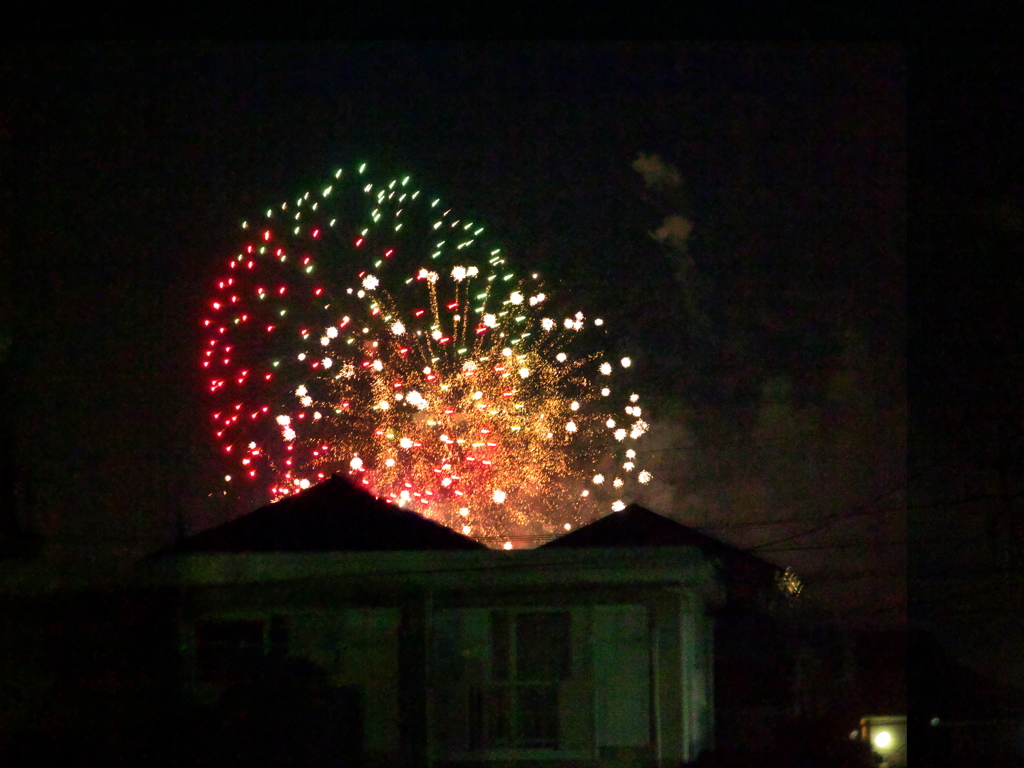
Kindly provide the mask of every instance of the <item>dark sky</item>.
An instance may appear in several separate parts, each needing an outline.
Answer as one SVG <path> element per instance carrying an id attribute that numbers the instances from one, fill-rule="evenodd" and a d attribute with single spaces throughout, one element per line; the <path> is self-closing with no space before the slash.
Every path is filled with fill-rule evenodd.
<path id="1" fill-rule="evenodd" d="M 905 90 L 902 53 L 884 46 L 556 45 L 405 46 L 364 44 L 25 48 L 6 54 L 3 177 L 5 201 L 3 319 L 9 330 L 7 419 L 27 522 L 63 545 L 153 546 L 171 537 L 178 517 L 189 530 L 217 522 L 229 513 L 208 498 L 219 472 L 204 421 L 198 356 L 200 303 L 241 218 L 357 162 L 406 170 L 513 245 L 520 258 L 565 281 L 580 303 L 604 314 L 638 361 L 652 410 L 660 483 L 642 503 L 798 569 L 823 602 L 838 600 L 848 615 L 898 622 L 905 612 L 906 524 L 900 506 L 906 473 L 905 330 Z M 640 153 L 656 154 L 683 178 L 673 190 L 650 189 L 632 165 Z M 695 224 L 684 254 L 650 236 L 673 213 Z"/>
<path id="2" fill-rule="evenodd" d="M 1024 202 L 1022 147 L 1024 60 L 1019 45 L 964 45 L 941 51 L 923 47 L 917 58 L 920 73 L 914 129 L 911 220 L 917 222 L 912 242 L 917 250 L 908 327 L 911 365 L 909 369 L 911 468 L 939 466 L 910 486 L 910 620 L 915 627 L 934 631 L 953 656 L 1000 682 L 1024 687 L 1024 595 L 1019 574 L 1024 557 L 1024 426 L 1022 335 L 1024 281 L 1020 267 Z"/>

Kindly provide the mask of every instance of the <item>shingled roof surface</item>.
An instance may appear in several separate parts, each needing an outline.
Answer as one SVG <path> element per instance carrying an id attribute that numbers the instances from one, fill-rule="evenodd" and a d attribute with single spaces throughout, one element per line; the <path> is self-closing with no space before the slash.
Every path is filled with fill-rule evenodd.
<path id="1" fill-rule="evenodd" d="M 753 555 L 701 532 L 683 525 L 636 504 L 632 504 L 625 509 L 608 515 L 545 544 L 540 548 L 636 547 L 659 546 L 697 547 L 709 558 L 720 560 L 732 573 L 772 580 L 781 569 Z"/>
<path id="2" fill-rule="evenodd" d="M 335 476 L 299 494 L 265 506 L 245 515 L 187 538 L 171 549 L 170 553 L 227 552 L 279 552 L 483 550 L 486 546 L 408 510 L 401 509 L 377 498 L 340 475 Z"/>

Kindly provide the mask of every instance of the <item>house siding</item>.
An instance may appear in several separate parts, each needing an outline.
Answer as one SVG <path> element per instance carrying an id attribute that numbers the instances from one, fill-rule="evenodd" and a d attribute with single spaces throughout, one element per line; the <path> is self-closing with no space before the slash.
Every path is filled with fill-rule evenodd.
<path id="1" fill-rule="evenodd" d="M 575 595 L 581 605 L 548 607 L 568 609 L 572 618 L 572 675 L 559 685 L 559 748 L 547 750 L 496 749 L 473 743 L 471 691 L 485 687 L 489 679 L 492 608 L 451 608 L 434 613 L 434 644 L 432 696 L 432 761 L 438 765 L 496 764 L 531 757 L 568 765 L 666 764 L 693 761 L 713 744 L 710 656 L 711 622 L 693 595 L 676 591 L 647 590 L 645 598 L 633 603 L 596 602 L 614 600 L 614 592 Z M 517 605 L 495 600 L 495 607 L 535 610 L 542 606 L 536 601 Z"/>
<path id="2" fill-rule="evenodd" d="M 625 747 L 647 747 L 651 742 L 651 637 L 647 607 L 643 605 L 607 605 L 595 607 L 593 615 L 594 635 L 593 654 L 594 692 L 598 749 Z"/>
<path id="3" fill-rule="evenodd" d="M 539 567 L 455 569 L 444 559 L 444 576 L 413 558 L 395 557 L 395 576 L 377 560 L 374 573 L 345 573 L 346 560 L 310 560 L 339 570 L 311 577 L 291 555 L 279 567 L 261 555 L 247 577 L 243 563 L 209 570 L 216 583 L 193 583 L 183 593 L 181 642 L 195 674 L 195 630 L 205 619 L 288 616 L 288 657 L 317 666 L 331 688 L 356 693 L 364 765 L 436 766 L 493 765 L 541 760 L 550 766 L 674 765 L 695 759 L 712 744 L 710 627 L 705 610 L 711 583 L 699 562 L 667 553 L 641 558 L 627 552 L 623 564 L 585 559 L 580 553 L 521 553 L 540 562 Z M 506 618 L 548 612 L 568 614 L 568 664 L 557 662 L 558 681 L 494 680 L 494 612 L 502 612 L 512 645 L 523 640 Z M 497 684 L 530 691 L 510 694 L 520 722 L 542 723 L 549 711 L 557 718 L 557 728 L 543 728 L 552 744 L 522 741 L 524 732 L 498 743 L 480 742 L 480 692 Z M 552 706 L 541 688 L 557 685 L 557 704 Z"/>

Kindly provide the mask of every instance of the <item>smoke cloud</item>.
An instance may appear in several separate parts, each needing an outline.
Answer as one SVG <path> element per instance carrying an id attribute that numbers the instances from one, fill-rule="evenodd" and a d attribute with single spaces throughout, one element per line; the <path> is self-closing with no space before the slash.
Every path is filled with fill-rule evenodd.
<path id="1" fill-rule="evenodd" d="M 640 153 L 638 157 L 632 164 L 632 168 L 643 176 L 648 187 L 657 188 L 670 188 L 678 186 L 683 182 L 679 172 L 672 166 L 663 162 L 658 155 L 647 155 Z"/>
<path id="2" fill-rule="evenodd" d="M 693 229 L 693 223 L 683 215 L 674 214 L 665 218 L 662 224 L 652 235 L 656 240 L 668 246 L 674 250 L 684 251 L 689 237 Z"/>

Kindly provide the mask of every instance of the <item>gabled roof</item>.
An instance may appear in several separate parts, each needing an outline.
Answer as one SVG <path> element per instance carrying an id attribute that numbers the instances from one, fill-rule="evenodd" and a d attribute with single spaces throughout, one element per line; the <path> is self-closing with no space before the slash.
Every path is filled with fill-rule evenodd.
<path id="1" fill-rule="evenodd" d="M 408 510 L 401 509 L 377 498 L 340 475 L 335 476 L 298 494 L 267 505 L 238 518 L 186 538 L 171 549 L 169 553 L 383 551 L 448 550 L 481 550 L 486 546 Z"/>
<path id="2" fill-rule="evenodd" d="M 725 582 L 733 587 L 742 582 L 766 584 L 773 584 L 782 569 L 751 554 L 694 529 L 690 528 L 636 504 L 632 504 L 625 509 L 608 515 L 545 544 L 540 548 L 660 547 L 697 547 L 710 561 L 719 561 Z"/>

